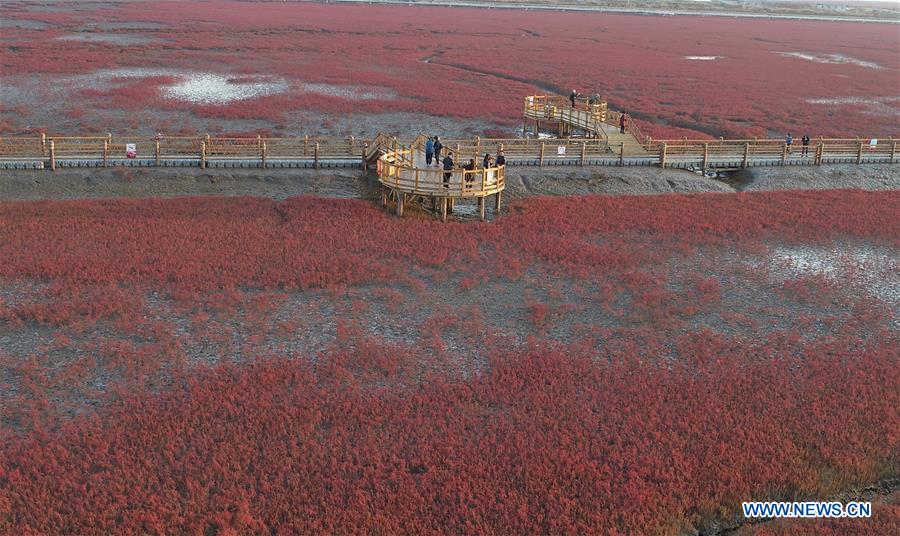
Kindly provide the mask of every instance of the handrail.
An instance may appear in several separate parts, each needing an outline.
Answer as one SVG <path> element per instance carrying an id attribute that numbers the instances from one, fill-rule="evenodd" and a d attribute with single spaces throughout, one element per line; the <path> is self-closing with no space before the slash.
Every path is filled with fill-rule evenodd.
<path id="1" fill-rule="evenodd" d="M 651 139 L 644 135 L 637 124 L 633 120 L 629 114 L 626 120 L 626 131 L 630 134 L 640 143 L 648 143 Z M 609 111 L 606 116 L 606 123 L 614 126 L 618 129 L 620 126 L 619 122 L 622 112 L 614 111 Z"/>
<path id="2" fill-rule="evenodd" d="M 459 167 L 449 170 L 438 168 L 417 166 L 413 160 L 418 148 L 413 145 L 384 153 L 379 160 L 379 182 L 389 188 L 394 189 L 406 194 L 434 197 L 463 198 L 476 198 L 489 196 L 501 192 L 505 185 L 505 166 L 500 166 L 467 170 Z"/>
<path id="3" fill-rule="evenodd" d="M 164 160 L 184 160 L 198 162 L 233 159 L 259 162 L 263 168 L 269 159 L 294 160 L 363 159 L 369 162 L 378 156 L 395 151 L 395 157 L 404 158 L 398 149 L 422 151 L 425 136 L 421 135 L 411 140 L 401 140 L 380 132 L 372 141 L 355 138 L 294 137 L 290 138 L 219 138 L 210 136 L 114 137 L 60 137 L 44 136 L 22 137 L 0 137 L 0 161 L 50 161 L 50 169 L 54 169 L 53 160 L 82 161 L 87 165 L 106 165 L 109 160 L 116 162 L 132 157 L 140 159 L 155 159 L 158 166 Z M 584 165 L 586 160 L 608 165 L 614 163 L 608 157 L 619 157 L 619 164 L 629 157 L 641 157 L 640 164 L 665 164 L 665 158 L 734 159 L 753 165 L 752 157 L 780 160 L 784 165 L 810 163 L 795 158 L 804 148 L 797 138 L 789 148 L 783 139 L 719 139 L 697 140 L 675 139 L 655 140 L 651 143 L 612 142 L 603 138 L 554 138 L 550 139 L 494 138 L 444 139 L 444 146 L 467 159 L 474 156 L 478 164 L 485 153 L 496 153 L 502 149 L 509 160 L 536 162 L 555 161 Z M 898 137 L 859 138 L 818 138 L 811 139 L 806 152 L 816 154 L 815 163 L 839 162 L 856 163 L 883 161 L 893 163 L 900 161 L 897 149 Z M 134 145 L 133 154 L 127 153 L 128 145 Z"/>

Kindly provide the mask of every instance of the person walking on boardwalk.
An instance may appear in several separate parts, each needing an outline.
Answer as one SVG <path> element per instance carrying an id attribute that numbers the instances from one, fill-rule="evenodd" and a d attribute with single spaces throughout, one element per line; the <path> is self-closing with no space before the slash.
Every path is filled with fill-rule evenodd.
<path id="1" fill-rule="evenodd" d="M 429 137 L 426 141 L 425 146 L 425 158 L 427 166 L 431 166 L 434 155 L 434 142 L 433 138 Z"/>
<path id="2" fill-rule="evenodd" d="M 622 111 L 619 119 L 620 133 L 623 134 L 625 133 L 626 124 L 627 118 L 627 114 L 623 111 Z"/>
<path id="3" fill-rule="evenodd" d="M 444 171 L 443 176 L 443 185 L 445 189 L 449 189 L 450 185 L 450 180 L 452 175 L 452 171 L 454 164 L 452 156 L 452 152 L 448 151 L 447 155 L 445 157 L 442 162 Z"/>
<path id="4" fill-rule="evenodd" d="M 570 99 L 572 108 L 576 108 L 576 100 L 578 96 L 578 95 L 577 91 L 573 89 L 570 95 Z"/>
<path id="5" fill-rule="evenodd" d="M 443 144 L 441 142 L 439 137 L 435 135 L 433 147 L 434 151 L 435 165 L 440 167 L 441 163 L 441 153 L 443 148 Z"/>
<path id="6" fill-rule="evenodd" d="M 792 134 L 788 133 L 785 142 L 787 155 L 788 154 L 792 153 L 791 152 L 793 140 Z"/>
<path id="7" fill-rule="evenodd" d="M 804 134 L 802 137 L 802 156 L 804 157 L 808 156 L 808 151 L 810 143 L 810 138 L 809 136 Z"/>

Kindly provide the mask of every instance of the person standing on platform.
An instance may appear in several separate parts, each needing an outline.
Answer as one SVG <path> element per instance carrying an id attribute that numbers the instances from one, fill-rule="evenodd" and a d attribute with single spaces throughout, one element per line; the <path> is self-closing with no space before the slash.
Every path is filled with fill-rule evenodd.
<path id="1" fill-rule="evenodd" d="M 495 163 L 493 157 L 488 153 L 486 153 L 483 166 L 485 169 L 485 182 L 492 185 L 494 182 L 495 176 L 494 178 L 495 170 L 494 172 Z"/>
<path id="2" fill-rule="evenodd" d="M 467 164 L 463 168 L 463 181 L 466 190 L 470 190 L 472 188 L 474 181 L 474 172 L 476 169 L 476 163 L 474 158 L 471 158 Z"/>
<path id="3" fill-rule="evenodd" d="M 570 99 L 572 108 L 576 108 L 576 100 L 578 96 L 578 95 L 577 91 L 573 89 L 570 95 Z"/>
<path id="4" fill-rule="evenodd" d="M 791 154 L 793 139 L 792 134 L 788 133 L 785 141 L 786 149 L 787 154 Z"/>
<path id="5" fill-rule="evenodd" d="M 506 161 L 505 162 L 505 157 L 503 152 L 504 151 L 500 150 L 497 157 L 496 161 L 496 165 L 497 167 L 504 166 Z"/>
<path id="6" fill-rule="evenodd" d="M 443 147 L 443 145 L 440 140 L 438 136 L 434 136 L 434 142 L 433 146 L 434 150 L 435 165 L 440 167 L 441 163 L 441 154 Z"/>
<path id="7" fill-rule="evenodd" d="M 620 133 L 623 134 L 625 133 L 627 117 L 627 114 L 623 111 L 622 111 L 619 119 Z"/>
<path id="8" fill-rule="evenodd" d="M 447 155 L 445 157 L 442 162 L 444 171 L 443 176 L 443 185 L 445 189 L 449 189 L 450 185 L 450 180 L 452 175 L 452 171 L 454 164 L 452 156 L 452 152 L 448 151 Z"/>
<path id="9" fill-rule="evenodd" d="M 433 138 L 429 137 L 425 144 L 425 158 L 427 166 L 431 166 L 434 155 L 434 142 Z"/>
<path id="10" fill-rule="evenodd" d="M 803 135 L 802 138 L 802 156 L 806 157 L 808 155 L 808 151 L 810 143 L 810 137 L 807 135 Z"/>

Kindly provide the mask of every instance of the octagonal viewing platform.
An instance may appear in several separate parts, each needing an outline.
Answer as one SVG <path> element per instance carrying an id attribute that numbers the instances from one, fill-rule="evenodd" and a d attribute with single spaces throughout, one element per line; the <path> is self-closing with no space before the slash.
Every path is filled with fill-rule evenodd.
<path id="1" fill-rule="evenodd" d="M 386 149 L 377 161 L 377 175 L 382 187 L 382 202 L 385 206 L 395 201 L 397 214 L 402 217 L 405 205 L 418 199 L 430 204 L 432 210 L 440 212 L 442 221 L 446 221 L 448 212 L 453 212 L 455 203 L 465 200 L 477 201 L 481 221 L 485 219 L 486 198 L 494 195 L 494 213 L 498 212 L 505 183 L 506 165 L 484 167 L 481 146 L 448 148 L 455 164 L 451 170 L 444 170 L 442 162 L 432 161 L 431 165 L 427 164 L 424 146 L 426 137 L 420 136 L 407 146 L 394 140 L 392 146 Z M 474 160 L 474 164 L 468 170 L 465 166 Z M 446 151 L 441 154 L 441 159 L 446 155 Z"/>

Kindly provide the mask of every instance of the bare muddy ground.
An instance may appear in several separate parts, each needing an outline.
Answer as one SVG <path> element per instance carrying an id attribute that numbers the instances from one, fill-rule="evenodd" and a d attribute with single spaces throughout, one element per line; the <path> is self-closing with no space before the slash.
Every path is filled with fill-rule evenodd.
<path id="1" fill-rule="evenodd" d="M 373 199 L 379 195 L 377 181 L 358 170 L 230 170 L 112 168 L 108 169 L 67 169 L 55 171 L 3 171 L 0 175 L 0 199 L 17 200 L 125 197 L 161 197 L 201 195 L 256 196 L 279 199 L 306 194 L 329 197 Z M 507 172 L 506 196 L 513 199 L 536 195 L 579 195 L 594 194 L 627 195 L 702 192 L 725 192 L 788 189 L 831 189 L 854 188 L 874 190 L 900 189 L 900 166 L 882 165 L 843 165 L 812 168 L 763 168 L 749 169 L 723 179 L 706 178 L 689 171 L 657 168 L 573 167 L 555 169 L 526 167 L 510 168 Z"/>

